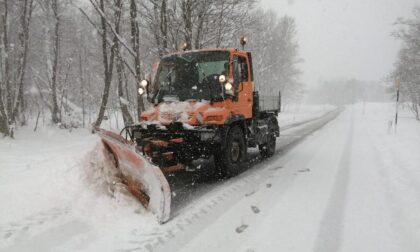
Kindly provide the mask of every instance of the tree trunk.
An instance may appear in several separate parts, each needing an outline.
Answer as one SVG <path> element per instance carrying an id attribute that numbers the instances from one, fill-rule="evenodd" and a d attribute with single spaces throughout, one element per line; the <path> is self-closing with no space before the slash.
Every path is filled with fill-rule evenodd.
<path id="1" fill-rule="evenodd" d="M 52 84 L 51 88 L 52 94 L 52 122 L 55 123 L 60 123 L 59 110 L 57 99 L 57 80 L 59 59 L 60 45 L 59 29 L 60 23 L 60 19 L 58 11 L 58 0 L 54 0 L 52 3 L 52 7 L 55 19 L 54 45 L 53 51 L 54 53 L 54 58 L 52 72 Z"/>
<path id="2" fill-rule="evenodd" d="M 25 104 L 23 92 L 26 72 L 27 59 L 28 55 L 29 47 L 29 29 L 30 21 L 32 16 L 33 8 L 33 0 L 24 0 L 23 12 L 21 18 L 21 23 L 22 33 L 20 37 L 20 42 L 22 51 L 21 60 L 20 72 L 19 77 L 20 77 L 19 81 L 18 94 L 17 101 L 14 108 L 13 117 L 15 121 L 20 115 L 21 119 L 20 120 L 22 125 L 26 125 L 26 121 L 24 117 Z"/>
<path id="3" fill-rule="evenodd" d="M 86 112 L 85 105 L 85 92 L 86 94 L 85 87 L 85 83 L 83 70 L 82 61 L 82 53 L 81 46 L 79 46 L 79 74 L 80 86 L 80 90 L 82 106 L 82 126 L 84 129 L 85 125 L 85 116 Z"/>
<path id="4" fill-rule="evenodd" d="M 3 135 L 8 136 L 10 133 L 9 129 L 8 118 L 7 114 L 3 100 L 3 95 L 1 83 L 0 84 L 0 133 L 3 133 Z M 0 61 L 2 60 L 1 57 L 1 53 L 0 56 Z"/>
<path id="5" fill-rule="evenodd" d="M 225 9 L 224 5 L 224 1 L 221 2 L 221 3 L 219 19 L 217 30 L 216 47 L 217 48 L 219 48 L 222 42 L 223 23 Z"/>
<path id="6" fill-rule="evenodd" d="M 420 116 L 419 113 L 420 113 L 419 109 L 419 105 L 415 102 L 413 102 L 412 105 L 412 111 L 414 112 L 416 120 L 420 120 Z"/>
<path id="7" fill-rule="evenodd" d="M 420 120 L 420 104 L 416 104 L 416 108 L 417 112 L 416 119 L 419 120 Z"/>
<path id="8" fill-rule="evenodd" d="M 184 35 L 185 41 L 187 44 L 187 50 L 191 50 L 192 48 L 192 28 L 193 30 L 192 21 L 192 1 L 190 0 L 184 0 L 182 3 L 182 16 L 184 24 Z"/>
<path id="9" fill-rule="evenodd" d="M 139 88 L 138 84 L 141 80 L 140 56 L 139 33 L 139 28 L 137 20 L 137 8 L 135 0 L 131 0 L 130 5 L 130 10 L 131 32 L 131 39 L 133 50 L 136 54 L 135 59 L 135 72 L 136 76 L 135 77 L 136 81 L 135 86 L 135 91 Z M 140 116 L 141 112 L 144 111 L 144 105 L 142 97 L 136 91 L 137 101 L 137 113 L 140 118 Z"/>
<path id="10" fill-rule="evenodd" d="M 197 27 L 195 40 L 194 45 L 195 49 L 201 49 L 201 45 L 200 43 L 202 38 L 203 28 L 206 16 L 206 7 L 209 7 L 205 4 L 207 3 L 202 3 L 202 5 L 198 7 L 200 7 L 197 17 L 197 23 L 198 23 Z"/>
<path id="11" fill-rule="evenodd" d="M 118 90 L 119 102 L 123 118 L 124 124 L 126 126 L 130 124 L 133 124 L 133 119 L 131 115 L 130 114 L 126 101 L 124 97 L 123 86 L 123 75 L 124 67 L 121 58 L 120 54 L 118 57 L 116 66 L 118 75 Z"/>
<path id="12" fill-rule="evenodd" d="M 9 120 L 13 120 L 13 96 L 10 77 L 11 79 L 10 72 L 10 49 L 9 45 L 8 28 L 8 0 L 4 0 L 4 12 L 2 17 L 3 25 L 3 40 L 5 57 L 4 62 L 5 66 L 4 67 L 4 78 L 6 86 L 6 105 L 7 117 Z M 9 123 L 11 122 L 6 122 Z"/>
<path id="13" fill-rule="evenodd" d="M 3 101 L 3 96 L 1 86 L 0 87 L 0 133 L 2 133 L 7 136 L 8 136 L 10 132 L 9 131 L 8 120 L 7 113 L 6 113 Z"/>
<path id="14" fill-rule="evenodd" d="M 109 92 L 112 80 L 115 52 L 117 48 L 118 42 L 118 38 L 114 35 L 113 44 L 110 49 L 110 55 L 108 60 L 107 39 L 107 26 L 106 22 L 105 17 L 101 15 L 102 40 L 103 63 L 104 67 L 104 89 L 100 108 L 97 119 L 94 126 L 98 127 L 101 125 L 107 105 L 109 96 Z M 116 0 L 115 4 L 117 5 L 115 9 L 115 23 L 116 27 L 115 28 L 118 34 L 121 12 L 122 4 L 121 0 Z M 104 0 L 100 0 L 100 5 L 99 7 L 102 12 L 105 13 Z M 94 3 L 91 1 L 92 5 Z"/>
<path id="15" fill-rule="evenodd" d="M 3 99 L 3 92 L 1 84 L 1 81 L 0 83 L 0 133 L 2 133 L 6 136 L 10 135 L 8 123 L 8 118 L 5 106 Z M 3 32 L 7 31 L 4 29 L 7 27 L 7 23 L 5 21 L 5 13 L 2 14 L 3 28 Z M 0 62 L 4 61 L 3 60 L 1 57 L 4 55 L 0 54 Z M 7 2 L 5 2 L 5 6 L 4 7 L 6 13 Z"/>
<path id="16" fill-rule="evenodd" d="M 168 27 L 167 8 L 167 4 L 166 0 L 162 0 L 161 11 L 161 25 L 162 45 L 165 50 L 167 49 L 168 45 Z"/>
<path id="17" fill-rule="evenodd" d="M 160 7 L 156 1 L 153 5 L 153 21 L 150 28 L 154 36 L 156 42 L 156 46 L 158 50 L 158 56 L 162 56 L 167 53 L 168 45 L 168 23 L 167 4 L 167 0 L 161 0 Z M 135 0 L 131 0 L 132 6 L 135 6 Z M 131 12 L 136 15 L 132 7 Z M 132 20 L 134 20 L 132 15 Z"/>

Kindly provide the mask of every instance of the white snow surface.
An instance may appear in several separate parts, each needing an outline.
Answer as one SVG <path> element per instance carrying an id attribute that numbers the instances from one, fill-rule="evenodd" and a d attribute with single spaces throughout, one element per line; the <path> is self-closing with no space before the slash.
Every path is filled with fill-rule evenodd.
<path id="1" fill-rule="evenodd" d="M 271 163 L 271 167 L 281 167 L 249 197 L 245 197 L 230 208 L 213 223 L 208 226 L 181 249 L 183 251 L 330 251 L 420 251 L 420 156 L 417 152 L 420 148 L 420 122 L 416 121 L 406 112 L 401 116 L 396 135 L 389 127 L 389 121 L 393 119 L 393 104 L 368 104 L 365 113 L 362 103 L 349 107 L 334 121 L 318 132 L 311 136 L 288 153 Z M 260 212 L 255 214 L 252 210 L 252 206 L 257 206 Z M 239 233 L 234 231 L 242 227 L 243 231 Z"/>
<path id="2" fill-rule="evenodd" d="M 104 156 L 98 137 L 83 130 L 66 131 L 47 127 L 34 134 L 31 129 L 19 129 L 15 140 L 0 139 L 0 251 L 231 251 L 420 251 L 420 154 L 420 124 L 406 111 L 402 111 L 397 131 L 388 127 L 395 107 L 391 104 L 365 104 L 348 106 L 336 119 L 294 146 L 283 149 L 271 159 L 260 162 L 236 177 L 216 184 L 192 185 L 191 198 L 187 197 L 167 224 L 159 225 L 152 214 L 146 211 L 123 187 L 113 175 L 116 171 L 108 157 Z M 280 127 L 311 120 L 331 111 L 331 106 L 303 106 L 280 115 Z M 278 143 L 292 139 L 304 128 L 305 124 L 284 130 Z"/>

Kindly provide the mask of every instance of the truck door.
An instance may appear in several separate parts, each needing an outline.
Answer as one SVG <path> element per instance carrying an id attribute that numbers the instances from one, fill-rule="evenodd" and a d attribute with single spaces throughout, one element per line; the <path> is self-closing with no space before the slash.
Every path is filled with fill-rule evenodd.
<path id="1" fill-rule="evenodd" d="M 234 55 L 233 60 L 233 71 L 234 83 L 235 91 L 237 99 L 234 106 L 235 107 L 234 112 L 239 115 L 243 115 L 246 118 L 251 118 L 252 116 L 253 92 L 253 88 L 250 80 L 249 67 L 248 57 L 241 55 Z"/>

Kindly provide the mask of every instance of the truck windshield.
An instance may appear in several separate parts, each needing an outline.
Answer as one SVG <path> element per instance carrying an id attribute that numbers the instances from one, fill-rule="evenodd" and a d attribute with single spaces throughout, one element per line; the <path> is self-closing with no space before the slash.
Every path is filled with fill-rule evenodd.
<path id="1" fill-rule="evenodd" d="M 160 102 L 167 97 L 175 97 L 181 101 L 190 100 L 218 100 L 223 98 L 222 87 L 218 80 L 220 74 L 227 76 L 229 63 L 229 52 L 225 51 L 207 51 L 205 52 L 192 52 L 168 56 L 163 58 L 160 63 L 151 90 L 151 94 L 155 102 Z"/>

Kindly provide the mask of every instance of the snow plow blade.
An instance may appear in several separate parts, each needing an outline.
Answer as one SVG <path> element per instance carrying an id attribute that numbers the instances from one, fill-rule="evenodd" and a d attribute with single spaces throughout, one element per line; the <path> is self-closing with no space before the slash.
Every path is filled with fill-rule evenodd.
<path id="1" fill-rule="evenodd" d="M 117 134 L 97 127 L 93 130 L 100 136 L 105 149 L 115 156 L 117 169 L 121 171 L 123 181 L 129 191 L 138 198 L 141 203 L 149 210 L 156 215 L 159 223 L 164 223 L 170 219 L 171 192 L 169 184 L 160 168 L 152 164 L 139 153 L 141 153 L 136 147 L 135 143 L 129 141 Z"/>

